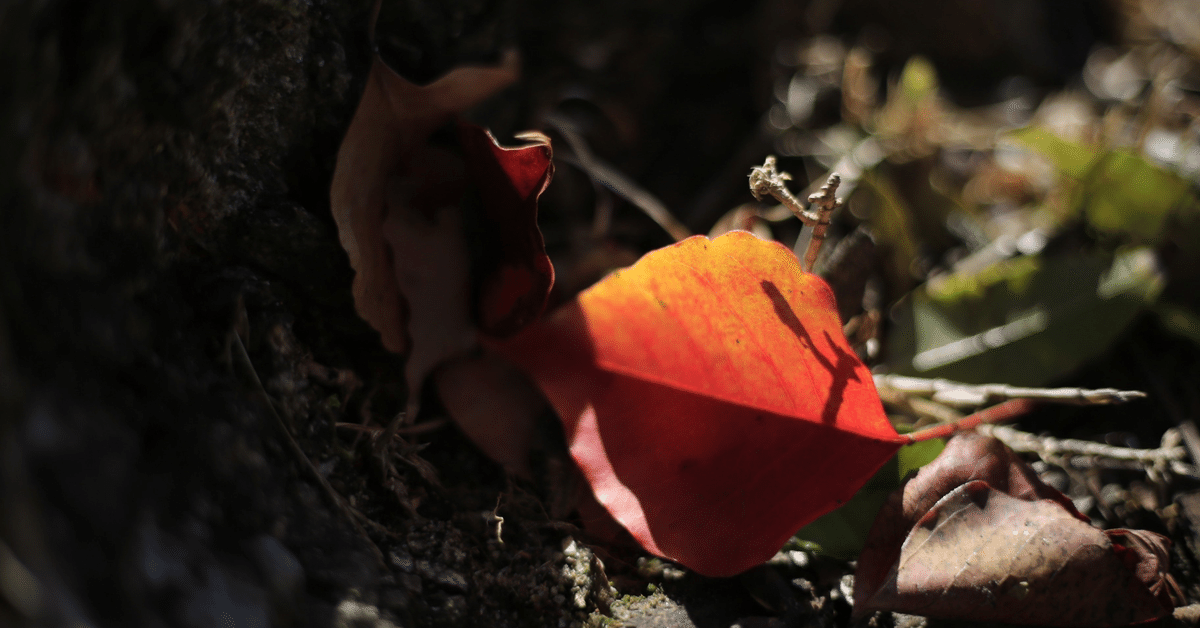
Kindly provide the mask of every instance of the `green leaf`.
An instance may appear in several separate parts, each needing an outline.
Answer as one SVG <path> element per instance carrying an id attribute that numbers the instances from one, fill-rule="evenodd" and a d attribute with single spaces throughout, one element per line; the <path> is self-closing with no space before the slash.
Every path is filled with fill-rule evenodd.
<path id="1" fill-rule="evenodd" d="M 1137 315 L 1156 300 L 1164 281 L 1152 248 L 1131 246 L 1113 255 L 1102 253 L 1020 257 L 996 263 L 974 275 L 954 275 L 918 288 L 897 306 L 894 331 L 890 336 L 891 368 L 896 373 L 950 379 L 971 383 L 1001 382 L 1016 385 L 1043 385 L 1066 374 L 1105 350 Z"/>
<path id="2" fill-rule="evenodd" d="M 1163 303 L 1155 309 L 1160 322 L 1165 329 L 1200 346 L 1200 316 L 1188 308 L 1180 305 Z"/>
<path id="3" fill-rule="evenodd" d="M 1180 212 L 1196 214 L 1198 203 L 1189 183 L 1175 173 L 1157 166 L 1135 153 L 1121 149 L 1105 151 L 1065 140 L 1045 129 L 1028 127 L 1010 133 L 1006 138 L 1044 156 L 1069 181 L 1064 181 L 1071 215 L 1082 215 L 1092 227 L 1104 234 L 1130 237 L 1136 241 L 1158 243 L 1162 240 L 1169 218 Z"/>
<path id="4" fill-rule="evenodd" d="M 1042 155 L 1062 174 L 1077 179 L 1085 177 L 1099 158 L 1099 150 L 1065 140 L 1046 129 L 1035 127 L 1026 127 L 1009 133 L 1007 138 Z"/>
<path id="5" fill-rule="evenodd" d="M 897 454 L 898 469 L 897 477 L 898 485 L 919 469 L 937 458 L 945 447 L 945 439 L 931 439 L 933 440 L 919 442 L 904 446 Z M 909 433 L 910 429 L 897 429 L 902 433 Z"/>
<path id="6" fill-rule="evenodd" d="M 1088 222 L 1099 231 L 1111 234 L 1128 234 L 1143 241 L 1157 243 L 1162 237 L 1168 219 L 1175 211 L 1196 210 L 1196 201 L 1187 182 L 1174 173 L 1155 166 L 1139 156 L 1126 151 L 1113 151 L 1100 160 L 1082 183 L 1083 213 Z"/>
<path id="7" fill-rule="evenodd" d="M 938 88 L 938 77 L 934 65 L 926 58 L 918 55 L 910 58 L 902 69 L 899 81 L 899 88 L 903 98 L 909 103 L 917 104 L 935 95 Z"/>

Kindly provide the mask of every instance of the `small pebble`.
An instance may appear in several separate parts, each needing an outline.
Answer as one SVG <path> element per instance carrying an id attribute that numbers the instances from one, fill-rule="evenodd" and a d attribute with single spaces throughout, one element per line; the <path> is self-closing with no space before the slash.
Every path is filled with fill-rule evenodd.
<path id="1" fill-rule="evenodd" d="M 378 607 L 357 600 L 345 599 L 336 608 L 333 623 L 334 628 L 396 628 L 395 624 L 383 617 Z"/>
<path id="2" fill-rule="evenodd" d="M 844 598 L 849 604 L 853 605 L 854 575 L 852 574 L 847 574 L 841 578 L 838 588 Z"/>
<path id="3" fill-rule="evenodd" d="M 405 550 L 397 547 L 392 549 L 389 553 L 389 559 L 392 566 L 406 573 L 412 573 L 414 569 L 414 560 L 412 555 Z"/>
<path id="4" fill-rule="evenodd" d="M 1069 490 L 1070 484 L 1069 476 L 1063 471 L 1058 469 L 1050 469 L 1039 475 L 1040 479 L 1048 485 L 1061 492 L 1065 493 Z"/>
<path id="5" fill-rule="evenodd" d="M 468 585 L 466 578 L 460 573 L 447 569 L 439 569 L 434 580 L 442 586 L 459 591 L 466 592 Z"/>

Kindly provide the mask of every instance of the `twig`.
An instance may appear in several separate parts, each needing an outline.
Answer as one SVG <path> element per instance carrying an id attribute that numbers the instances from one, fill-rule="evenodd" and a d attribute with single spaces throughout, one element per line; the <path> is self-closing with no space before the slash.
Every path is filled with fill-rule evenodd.
<path id="1" fill-rule="evenodd" d="M 802 208 L 798 199 L 787 189 L 786 182 L 791 179 L 789 173 L 776 171 L 776 158 L 772 155 L 765 158 L 763 165 L 752 168 L 749 178 L 749 186 L 754 197 L 759 200 L 768 195 L 774 198 L 786 207 L 805 225 L 813 228 L 811 239 L 805 253 L 803 268 L 804 272 L 811 272 L 824 239 L 830 220 L 830 214 L 842 204 L 835 194 L 841 180 L 837 172 L 831 173 L 827 181 L 818 192 L 809 196 L 808 201 L 816 210 Z"/>
<path id="2" fill-rule="evenodd" d="M 672 236 L 677 242 L 689 237 L 693 234 L 672 215 L 666 206 L 656 197 L 613 166 L 596 157 L 570 120 L 559 114 L 550 114 L 545 119 L 546 123 L 553 127 L 566 141 L 574 154 L 573 156 L 558 154 L 556 157 L 581 169 L 596 183 L 607 188 L 640 209 Z"/>
<path id="3" fill-rule="evenodd" d="M 1062 456 L 1048 456 L 1041 458 L 1044 462 L 1060 467 L 1066 470 L 1077 470 L 1098 469 L 1136 471 L 1147 471 L 1151 468 L 1141 461 L 1116 459 L 1096 456 L 1076 455 L 1067 454 Z M 1175 475 L 1187 477 L 1200 480 L 1200 473 L 1194 466 L 1178 461 L 1167 461 L 1164 469 L 1169 470 Z"/>
<path id="4" fill-rule="evenodd" d="M 1185 419 L 1179 423 L 1179 429 L 1184 445 L 1187 449 L 1194 463 L 1200 463 L 1200 430 L 1198 430 L 1195 422 L 1190 419 Z"/>
<path id="5" fill-rule="evenodd" d="M 906 394 L 898 390 L 880 387 L 878 391 L 881 398 L 885 405 L 894 407 L 907 414 L 912 415 L 919 419 L 928 419 L 938 423 L 952 423 L 963 418 L 963 414 L 956 410 L 938 402 Z"/>
<path id="6" fill-rule="evenodd" d="M 504 517 L 498 515 L 498 511 L 503 493 L 499 493 L 497 497 L 496 505 L 490 514 L 490 521 L 495 522 L 496 526 L 495 537 L 499 545 L 503 545 L 504 543 L 502 536 L 502 529 L 505 521 Z"/>
<path id="7" fill-rule="evenodd" d="M 923 372 L 958 362 L 1010 344 L 1046 330 L 1050 324 L 1052 314 L 1041 307 L 1036 307 L 1029 312 L 1009 322 L 945 344 L 921 351 L 912 357 L 912 366 Z"/>
<path id="8" fill-rule="evenodd" d="M 233 343 L 237 350 L 236 356 L 246 375 L 254 385 L 256 390 L 262 398 L 274 420 L 275 425 L 292 455 L 317 483 L 320 487 L 322 493 L 330 503 L 354 528 L 365 541 L 373 553 L 380 568 L 386 569 L 387 565 L 382 552 L 370 537 L 357 518 L 364 516 L 346 503 L 344 499 L 329 483 L 307 456 L 291 434 L 264 387 L 252 363 L 240 336 L 234 332 Z"/>
<path id="9" fill-rule="evenodd" d="M 834 171 L 829 177 L 824 185 L 815 193 L 808 197 L 809 205 L 816 205 L 818 212 L 818 221 L 811 227 L 813 228 L 805 257 L 805 264 L 809 270 L 815 268 L 817 258 L 828 228 L 832 212 L 841 207 L 843 202 L 836 198 L 836 193 L 841 181 L 840 175 Z"/>
<path id="10" fill-rule="evenodd" d="M 435 431 L 449 424 L 449 419 L 443 417 L 422 422 L 407 426 L 399 426 L 394 430 L 392 435 L 394 439 L 407 435 L 416 435 Z M 340 429 L 344 429 L 378 436 L 386 429 L 378 426 L 369 426 L 347 422 L 339 422 L 334 425 Z"/>
<path id="11" fill-rule="evenodd" d="M 1118 469 L 1144 472 L 1156 486 L 1166 487 L 1166 472 L 1179 476 L 1200 480 L 1200 469 L 1181 461 L 1187 455 L 1184 447 L 1178 446 L 1181 438 L 1176 430 L 1170 429 L 1164 433 L 1162 444 L 1157 449 L 1138 449 L 1118 447 L 1094 442 L 1035 435 L 1004 426 L 982 426 L 979 431 L 995 437 L 1015 451 L 1034 453 L 1045 462 L 1060 467 L 1076 481 L 1085 486 L 1095 499 L 1100 514 L 1108 521 L 1115 521 L 1115 515 L 1103 499 L 1093 473 L 1084 479 L 1078 471 L 1096 469 Z"/>
<path id="12" fill-rule="evenodd" d="M 1146 393 L 1139 391 L 1124 391 L 1110 388 L 1098 389 L 1064 388 L 1036 388 L 1018 387 L 1002 384 L 971 385 L 942 379 L 931 379 L 892 375 L 874 375 L 875 386 L 880 389 L 891 389 L 910 394 L 931 395 L 934 400 L 949 405 L 960 407 L 975 407 L 1009 399 L 1024 398 L 1056 403 L 1079 405 L 1097 405 L 1123 403 L 1147 397 Z"/>
<path id="13" fill-rule="evenodd" d="M 1174 462 L 1181 462 L 1188 454 L 1183 446 L 1172 445 L 1151 449 L 1137 449 L 1114 446 L 1096 442 L 1073 439 L 1061 439 L 1024 432 L 1008 426 L 988 425 L 979 427 L 980 432 L 990 435 L 1003 442 L 1012 449 L 1019 452 L 1035 453 L 1041 456 L 1053 456 L 1064 455 L 1097 457 L 1115 460 L 1133 461 L 1144 464 L 1165 465 Z"/>
<path id="14" fill-rule="evenodd" d="M 776 158 L 773 154 L 765 158 L 762 166 L 753 167 L 749 175 L 749 186 L 753 196 L 759 201 L 765 196 L 771 196 L 781 203 L 805 224 L 810 225 L 815 223 L 817 216 L 806 212 L 801 206 L 800 201 L 790 192 L 785 183 L 791 179 L 791 174 L 784 172 L 778 172 L 776 168 Z"/>

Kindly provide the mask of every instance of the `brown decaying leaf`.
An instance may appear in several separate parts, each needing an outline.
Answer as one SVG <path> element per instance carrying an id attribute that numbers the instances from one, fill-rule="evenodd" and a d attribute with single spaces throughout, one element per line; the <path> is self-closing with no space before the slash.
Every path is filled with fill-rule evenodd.
<path id="1" fill-rule="evenodd" d="M 457 128 L 462 157 L 428 142 L 433 133 L 452 118 L 516 79 L 516 56 L 510 53 L 499 68 L 458 68 L 428 86 L 412 85 L 375 58 L 361 101 L 339 152 L 331 192 L 331 207 L 343 245 L 356 272 L 352 290 L 358 313 L 380 333 L 383 347 L 406 356 L 406 380 L 410 391 L 407 415 L 415 415 L 421 384 L 437 365 L 469 350 L 476 342 L 477 328 L 491 335 L 508 335 L 540 315 L 553 281 L 553 271 L 536 224 L 536 200 L 553 176 L 549 140 L 540 134 L 518 136 L 530 144 L 514 148 L 501 147 L 488 131 L 461 121 Z M 476 190 L 487 234 L 479 298 L 473 299 L 472 257 L 463 227 L 462 201 L 465 191 Z M 443 385 L 444 393 L 454 396 L 455 385 Z"/>
<path id="2" fill-rule="evenodd" d="M 408 309 L 407 330 L 411 340 L 405 372 L 409 388 L 409 417 L 414 414 L 420 387 L 428 373 L 440 362 L 469 350 L 475 342 L 475 331 L 470 315 L 470 257 L 456 195 L 439 203 L 436 188 L 452 185 L 460 189 L 462 166 L 455 157 L 443 151 L 425 150 L 426 160 L 412 168 L 408 176 L 390 181 L 387 200 L 388 209 L 382 233 L 391 255 L 396 286 Z"/>
<path id="3" fill-rule="evenodd" d="M 426 143 L 434 131 L 451 120 L 454 115 L 466 110 L 515 80 L 517 76 L 517 56 L 513 53 L 506 56 L 502 65 L 496 68 L 466 67 L 456 69 L 428 86 L 416 86 L 394 73 L 377 56 L 374 60 L 362 98 L 339 151 L 331 188 L 331 208 L 342 244 L 356 273 L 352 289 L 358 313 L 381 334 L 383 345 L 392 352 L 408 353 L 410 341 L 405 334 L 407 319 L 387 246 L 379 236 L 388 213 L 388 193 L 395 181 L 412 175 L 414 166 L 421 166 L 426 156 Z"/>
<path id="4" fill-rule="evenodd" d="M 1031 468 L 997 440 L 971 433 L 953 438 L 942 455 L 891 496 L 877 517 L 859 561 L 854 596 L 857 617 L 881 609 L 941 618 L 1059 626 L 1114 626 L 1149 621 L 1170 614 L 1171 604 L 1165 593 L 1168 540 L 1152 532 L 1123 530 L 1102 531 L 1092 527 L 1064 495 L 1041 482 Z"/>
<path id="5" fill-rule="evenodd" d="M 467 356 L 450 361 L 437 370 L 433 378 L 447 411 L 461 430 L 486 454 L 511 473 L 526 478 L 531 476 L 528 455 L 533 447 L 538 417 L 547 410 L 547 403 L 528 378 L 508 363 L 488 353 L 476 356 Z"/>
<path id="6" fill-rule="evenodd" d="M 430 147 L 420 151 L 422 162 L 413 164 L 405 176 L 391 179 L 382 234 L 392 256 L 397 287 L 408 308 L 408 334 L 412 341 L 406 365 L 406 379 L 410 387 L 409 416 L 415 415 L 421 385 L 436 366 L 471 349 L 476 344 L 477 326 L 490 336 L 515 332 L 541 313 L 553 282 L 553 270 L 536 223 L 536 201 L 552 175 L 549 139 L 526 136 L 535 143 L 515 148 L 500 147 L 490 133 L 477 126 L 459 122 L 459 136 L 465 160 L 460 160 L 444 150 Z M 477 188 L 488 231 L 487 270 L 482 278 L 476 317 L 471 314 L 472 267 L 459 203 L 466 185 L 464 177 Z M 450 399 L 459 387 L 441 385 L 443 399 Z M 523 396 L 517 393 L 510 403 L 523 405 Z M 522 431 L 525 421 L 517 421 L 512 430 Z M 451 412 L 454 420 L 470 421 Z M 496 460 L 511 463 L 511 455 Z M 469 433 L 478 426 L 462 426 Z"/>

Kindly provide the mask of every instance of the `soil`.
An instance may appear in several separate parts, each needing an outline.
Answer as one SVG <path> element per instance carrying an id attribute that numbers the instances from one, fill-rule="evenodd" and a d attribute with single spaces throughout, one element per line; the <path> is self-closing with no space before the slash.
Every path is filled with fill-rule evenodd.
<path id="1" fill-rule="evenodd" d="M 130 0 L 120 3 L 44 0 L 0 7 L 0 425 L 0 626 L 723 626 L 846 625 L 845 562 L 804 557 L 729 580 L 705 579 L 626 550 L 591 545 L 571 517 L 551 516 L 554 486 L 511 479 L 451 426 L 404 438 L 394 462 L 398 483 L 382 475 L 368 437 L 336 428 L 337 422 L 384 424 L 404 407 L 403 364 L 355 314 L 349 288 L 353 276 L 330 215 L 328 189 L 339 142 L 357 103 L 370 61 L 370 0 Z M 526 127 L 560 101 L 574 102 L 597 150 L 655 193 L 691 227 L 704 229 L 744 197 L 745 167 L 770 148 L 758 128 L 772 96 L 771 60 L 782 42 L 831 28 L 855 34 L 875 2 L 854 2 L 833 13 L 822 2 L 584 1 L 399 0 L 384 4 L 377 47 L 390 65 L 414 81 L 428 81 L 460 63 L 486 63 L 511 46 L 523 54 L 523 80 L 471 115 L 503 137 Z M 1015 55 L 1025 38 L 1054 35 L 990 29 L 966 19 L 978 32 L 969 57 L 991 77 L 1021 72 L 1050 84 L 1076 72 L 1094 38 Z M 578 173 L 565 173 L 546 196 L 547 244 L 553 253 L 568 248 L 565 226 L 594 193 Z M 1147 350 L 1194 373 L 1194 350 L 1177 349 L 1147 322 L 1102 365 Z M 896 17 L 897 53 L 958 59 L 958 51 L 921 46 L 951 26 L 925 23 L 915 30 Z M 625 246 L 644 251 L 670 241 L 644 217 L 630 212 L 613 229 Z M 1092 37 L 1106 37 L 1105 16 L 1077 6 L 1053 17 L 1094 25 Z M 973 74 L 974 81 L 951 82 L 965 100 L 986 100 L 992 83 Z M 1195 563 L 1181 554 L 1178 579 L 1196 597 Z"/>

